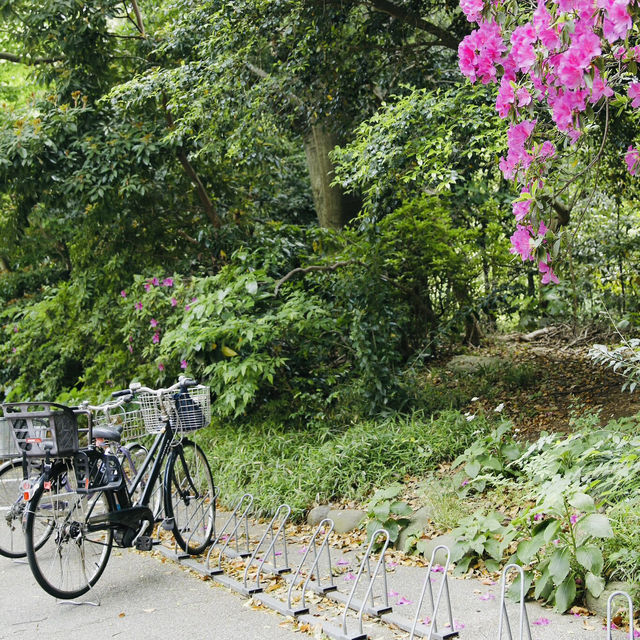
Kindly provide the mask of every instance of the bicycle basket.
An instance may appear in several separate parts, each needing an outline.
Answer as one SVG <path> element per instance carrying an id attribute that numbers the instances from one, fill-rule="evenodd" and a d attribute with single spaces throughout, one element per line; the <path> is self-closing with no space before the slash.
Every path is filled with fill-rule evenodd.
<path id="1" fill-rule="evenodd" d="M 20 453 L 24 453 L 29 457 L 43 457 L 48 453 L 54 457 L 66 457 L 71 455 L 79 449 L 77 417 L 71 408 L 54 403 L 23 402 L 25 403 L 9 403 L 2 406 L 5 418 L 10 425 L 15 445 Z"/>
<path id="2" fill-rule="evenodd" d="M 146 434 L 145 427 L 142 417 L 141 411 L 139 406 L 132 404 L 110 407 L 107 405 L 100 410 L 95 412 L 92 423 L 94 427 L 107 427 L 118 428 L 122 427 L 121 441 L 125 442 L 138 439 Z"/>
<path id="3" fill-rule="evenodd" d="M 138 396 L 142 416 L 147 432 L 154 433 L 161 431 L 164 425 L 162 415 L 168 415 L 171 423 L 176 432 L 181 433 L 191 432 L 209 425 L 211 419 L 210 390 L 207 386 L 199 385 L 188 389 L 186 392 L 164 392 L 159 395 L 143 393 Z"/>
<path id="4" fill-rule="evenodd" d="M 9 458 L 13 458 L 20 455 L 20 451 L 17 447 L 13 436 L 11 426 L 8 420 L 4 417 L 0 417 L 0 460 Z"/>

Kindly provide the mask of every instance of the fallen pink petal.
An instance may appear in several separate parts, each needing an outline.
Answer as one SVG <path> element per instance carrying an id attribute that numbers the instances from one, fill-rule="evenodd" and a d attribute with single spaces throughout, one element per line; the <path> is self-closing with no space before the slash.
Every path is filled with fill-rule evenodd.
<path id="1" fill-rule="evenodd" d="M 492 593 L 486 593 L 481 595 L 480 594 L 479 599 L 482 601 L 488 601 L 493 600 L 495 599 L 495 595 Z"/>
<path id="2" fill-rule="evenodd" d="M 444 573 L 444 567 L 442 567 L 442 566 L 437 564 L 432 567 L 431 571 L 435 573 Z"/>
<path id="3" fill-rule="evenodd" d="M 402 596 L 396 601 L 396 605 L 400 606 L 413 604 L 413 601 L 412 601 L 407 598 L 403 596 Z"/>
<path id="4" fill-rule="evenodd" d="M 353 573 L 349 572 L 344 576 L 344 580 L 347 581 L 352 581 L 356 579 L 356 577 Z"/>
<path id="5" fill-rule="evenodd" d="M 344 558 L 340 558 L 336 563 L 337 566 L 348 566 L 352 563 L 350 561 Z"/>
<path id="6" fill-rule="evenodd" d="M 388 597 L 393 598 L 398 597 L 400 594 L 397 592 L 392 590 L 388 592 Z"/>
<path id="7" fill-rule="evenodd" d="M 544 617 L 541 617 L 535 620 L 531 623 L 537 626 L 546 626 L 550 624 L 550 620 Z"/>

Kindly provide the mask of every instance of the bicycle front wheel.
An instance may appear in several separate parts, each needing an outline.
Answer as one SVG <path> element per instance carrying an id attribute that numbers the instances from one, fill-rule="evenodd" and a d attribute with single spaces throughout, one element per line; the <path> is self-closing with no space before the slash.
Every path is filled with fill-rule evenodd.
<path id="1" fill-rule="evenodd" d="M 211 470 L 205 455 L 201 448 L 193 442 L 185 439 L 172 449 L 165 473 L 165 517 L 174 519 L 173 534 L 178 545 L 187 553 L 195 555 L 201 553 L 209 544 L 213 533 L 215 514 L 215 491 Z"/>
<path id="2" fill-rule="evenodd" d="M 22 522 L 22 518 L 25 507 L 25 503 L 21 486 L 23 475 L 22 461 L 17 459 L 8 461 L 0 467 L 0 555 L 11 558 L 20 558 L 26 556 L 26 552 Z"/>
<path id="3" fill-rule="evenodd" d="M 92 520 L 111 511 L 111 495 L 100 491 L 89 495 L 76 493 L 77 485 L 72 463 L 59 463 L 53 468 L 48 482 L 40 482 L 27 506 L 25 525 L 25 545 L 30 567 L 36 580 L 47 593 L 59 599 L 71 599 L 83 595 L 94 585 L 103 573 L 109 558 L 113 542 L 113 531 L 92 524 Z"/>

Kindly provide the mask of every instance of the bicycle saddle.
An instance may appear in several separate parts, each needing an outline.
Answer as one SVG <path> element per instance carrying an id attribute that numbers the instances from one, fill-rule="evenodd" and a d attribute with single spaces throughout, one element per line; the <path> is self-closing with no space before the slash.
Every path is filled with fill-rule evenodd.
<path id="1" fill-rule="evenodd" d="M 114 427 L 101 426 L 93 428 L 92 433 L 94 439 L 102 438 L 102 439 L 119 443 L 121 441 L 122 427 Z"/>

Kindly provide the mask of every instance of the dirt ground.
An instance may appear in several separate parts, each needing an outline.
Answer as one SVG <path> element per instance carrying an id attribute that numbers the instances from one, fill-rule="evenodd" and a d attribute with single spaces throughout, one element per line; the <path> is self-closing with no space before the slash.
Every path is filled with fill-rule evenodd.
<path id="1" fill-rule="evenodd" d="M 592 362 L 588 355 L 589 346 L 569 346 L 571 340 L 558 336 L 530 342 L 522 342 L 522 336 L 515 334 L 489 343 L 473 352 L 482 355 L 498 356 L 516 363 L 529 363 L 535 374 L 527 388 L 498 392 L 497 397 L 490 400 L 480 398 L 467 407 L 468 411 L 475 412 L 480 404 L 485 412 L 492 412 L 500 403 L 504 403 L 503 414 L 511 419 L 524 438 L 534 440 L 541 431 L 560 432 L 571 431 L 571 416 L 581 416 L 588 412 L 598 412 L 601 424 L 606 424 L 610 419 L 632 416 L 640 412 L 640 392 L 631 393 L 622 390 L 624 379 L 609 368 L 605 368 Z"/>

